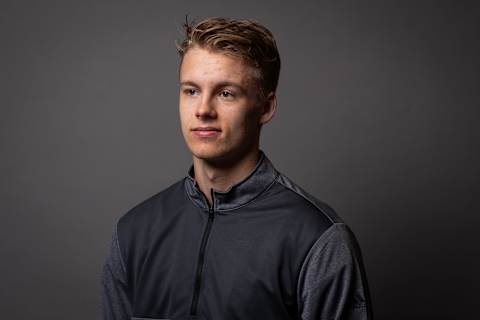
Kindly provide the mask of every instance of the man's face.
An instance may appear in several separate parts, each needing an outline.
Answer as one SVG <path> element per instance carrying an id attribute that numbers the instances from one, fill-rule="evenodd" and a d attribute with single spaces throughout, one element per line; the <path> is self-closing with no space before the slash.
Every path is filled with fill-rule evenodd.
<path id="1" fill-rule="evenodd" d="M 254 149 L 258 144 L 261 123 L 267 122 L 274 115 L 265 114 L 263 105 L 258 100 L 259 87 L 255 75 L 255 69 L 244 63 L 241 59 L 210 50 L 195 47 L 188 50 L 184 56 L 180 69 L 180 88 L 179 107 L 182 132 L 188 146 L 194 156 L 207 161 L 219 161 L 227 162 L 232 161 Z"/>

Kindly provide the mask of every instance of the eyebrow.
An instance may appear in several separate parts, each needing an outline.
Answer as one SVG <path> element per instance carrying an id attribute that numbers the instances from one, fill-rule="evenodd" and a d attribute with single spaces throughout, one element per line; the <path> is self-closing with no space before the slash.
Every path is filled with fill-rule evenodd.
<path id="1" fill-rule="evenodd" d="M 214 88 L 227 87 L 229 86 L 237 88 L 239 90 L 243 93 L 246 93 L 246 91 L 244 87 L 236 83 L 228 81 L 224 81 L 217 83 Z M 182 86 L 187 86 L 200 87 L 199 85 L 192 81 L 183 81 L 179 84 Z"/>

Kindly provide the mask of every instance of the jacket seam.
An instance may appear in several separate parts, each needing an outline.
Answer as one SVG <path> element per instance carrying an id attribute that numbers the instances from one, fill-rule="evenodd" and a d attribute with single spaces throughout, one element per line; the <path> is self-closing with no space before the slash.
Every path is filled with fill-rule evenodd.
<path id="1" fill-rule="evenodd" d="M 279 176 L 279 172 L 276 172 L 274 178 L 273 178 L 271 183 L 265 187 L 265 189 L 260 192 L 254 197 L 245 203 L 235 207 L 227 209 L 222 209 L 214 210 L 219 214 L 221 214 L 225 212 L 236 210 L 252 203 L 262 196 L 262 195 L 270 189 L 277 180 L 278 176 Z M 194 203 L 194 205 L 204 212 L 209 210 L 201 207 L 197 202 L 193 200 L 189 193 L 185 191 L 185 192 L 190 200 L 190 201 Z"/>
<path id="2" fill-rule="evenodd" d="M 275 176 L 272 181 L 269 185 L 265 187 L 265 189 L 260 192 L 254 197 L 245 203 L 233 208 L 225 209 L 219 209 L 217 212 L 219 213 L 231 211 L 241 208 L 245 206 L 253 203 L 258 199 L 271 188 L 277 179 L 277 178 L 279 174 L 280 173 L 276 172 Z"/>
<path id="3" fill-rule="evenodd" d="M 326 230 L 317 238 L 309 249 L 307 254 L 306 255 L 303 260 L 299 271 L 296 278 L 297 278 L 297 305 L 299 305 L 299 303 L 302 297 L 302 291 L 301 293 L 299 289 L 300 283 L 300 275 L 305 272 L 306 265 L 306 261 L 314 254 L 313 250 L 319 242 L 324 242 L 328 243 L 334 235 L 333 231 L 333 227 L 334 228 L 340 225 L 345 225 L 345 223 L 343 222 L 337 222 L 333 224 Z M 326 247 L 323 247 L 318 254 L 320 255 L 324 252 L 325 248 Z M 324 239 L 320 239 L 325 236 L 326 238 Z M 330 233 L 331 234 L 326 235 L 326 233 Z"/>
<path id="4" fill-rule="evenodd" d="M 330 217 L 330 215 L 321 208 L 309 198 L 307 196 L 297 192 L 297 191 L 288 186 L 283 183 L 278 179 L 281 175 L 279 175 L 281 174 L 277 175 L 276 180 L 278 183 L 288 190 L 289 190 L 300 196 L 306 200 L 310 203 L 316 208 L 325 216 L 326 216 L 331 223 L 334 224 L 339 223 Z"/>
<path id="5" fill-rule="evenodd" d="M 343 226 L 347 228 L 349 227 L 343 222 L 336 222 L 331 227 L 321 234 L 310 248 L 302 263 L 299 273 L 297 275 L 297 306 L 302 299 L 302 293 L 300 290 L 300 275 L 306 271 L 303 269 L 307 268 L 305 264 L 308 258 L 312 256 L 314 248 L 327 231 L 328 232 L 335 227 Z M 340 236 L 347 249 L 353 254 L 355 260 L 354 265 L 359 261 L 355 248 L 351 246 L 350 240 L 346 238 L 342 231 L 340 232 Z M 369 314 L 367 298 L 366 298 L 362 302 L 358 302 L 353 306 L 352 310 L 365 309 Z M 322 239 L 322 242 L 328 243 L 334 235 L 333 229 L 330 234 L 331 235 L 327 235 L 326 239 Z M 318 255 L 322 255 L 326 248 L 325 245 L 318 253 Z M 362 274 L 362 287 L 365 292 L 365 287 L 364 278 Z M 361 266 L 359 266 L 361 273 Z"/>
<path id="6" fill-rule="evenodd" d="M 202 207 L 193 199 L 192 198 L 189 193 L 185 189 L 185 183 L 187 183 L 187 181 L 184 181 L 184 193 L 187 194 L 188 197 L 193 204 L 200 209 L 200 210 L 206 212 L 204 211 L 208 212 L 208 209 L 206 209 Z M 185 180 L 188 178 L 184 178 Z"/>

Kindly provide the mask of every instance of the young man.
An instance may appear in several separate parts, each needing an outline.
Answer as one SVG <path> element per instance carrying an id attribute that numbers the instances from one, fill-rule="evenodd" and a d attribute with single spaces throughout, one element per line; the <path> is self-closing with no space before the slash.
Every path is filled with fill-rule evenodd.
<path id="1" fill-rule="evenodd" d="M 194 158 L 186 177 L 136 206 L 120 218 L 114 231 L 111 249 L 103 270 L 102 291 L 104 319 L 210 319 L 214 320 L 243 319 L 247 320 L 314 319 L 372 319 L 370 300 L 359 247 L 351 231 L 330 207 L 310 195 L 277 170 L 259 147 L 261 126 L 271 120 L 276 110 L 276 90 L 280 67 L 280 59 L 273 36 L 265 27 L 253 21 L 218 18 L 209 18 L 193 26 L 186 24 L 186 39 L 178 46 L 181 58 L 179 109 L 183 136 Z"/>

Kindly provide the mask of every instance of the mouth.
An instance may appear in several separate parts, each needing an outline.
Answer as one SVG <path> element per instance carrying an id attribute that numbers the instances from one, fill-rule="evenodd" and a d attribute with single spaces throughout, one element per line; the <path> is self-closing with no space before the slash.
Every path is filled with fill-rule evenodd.
<path id="1" fill-rule="evenodd" d="M 208 137 L 218 135 L 221 130 L 219 128 L 211 127 L 198 127 L 191 130 L 196 135 L 202 137 Z"/>

